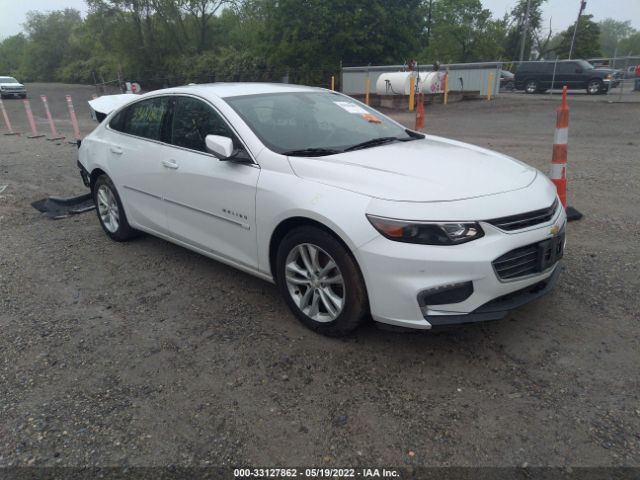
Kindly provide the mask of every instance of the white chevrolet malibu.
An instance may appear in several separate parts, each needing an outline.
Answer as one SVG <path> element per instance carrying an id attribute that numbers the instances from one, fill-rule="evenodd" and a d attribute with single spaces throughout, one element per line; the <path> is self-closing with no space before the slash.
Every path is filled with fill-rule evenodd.
<path id="1" fill-rule="evenodd" d="M 563 254 L 566 217 L 553 184 L 540 172 L 512 158 L 482 148 L 409 130 L 386 116 L 338 92 L 302 86 L 245 83 L 198 85 L 154 91 L 113 110 L 81 144 L 78 157 L 84 183 L 93 191 L 99 221 L 108 236 L 120 242 L 144 231 L 195 251 L 276 284 L 294 315 L 309 328 L 327 335 L 344 335 L 368 318 L 397 326 L 420 328 L 502 318 L 509 311 L 551 291 L 560 272 L 558 263 Z"/>

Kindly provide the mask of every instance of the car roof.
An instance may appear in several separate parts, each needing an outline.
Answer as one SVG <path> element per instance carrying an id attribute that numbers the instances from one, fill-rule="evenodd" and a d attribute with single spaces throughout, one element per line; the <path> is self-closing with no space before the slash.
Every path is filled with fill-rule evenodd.
<path id="1" fill-rule="evenodd" d="M 198 93 L 202 95 L 213 95 L 222 98 L 247 95 L 255 95 L 269 93 L 284 93 L 322 91 L 326 90 L 316 87 L 275 83 L 240 83 L 223 83 L 193 84 L 154 91 L 149 93 L 155 95 L 159 94 L 174 93 Z"/>

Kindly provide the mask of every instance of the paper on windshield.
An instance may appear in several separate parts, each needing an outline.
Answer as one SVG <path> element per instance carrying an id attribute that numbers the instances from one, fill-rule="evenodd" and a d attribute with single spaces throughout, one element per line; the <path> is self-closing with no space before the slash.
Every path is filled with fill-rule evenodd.
<path id="1" fill-rule="evenodd" d="M 335 101 L 334 103 L 341 108 L 350 113 L 355 114 L 365 114 L 369 113 L 366 110 L 359 106 L 351 102 L 343 101 Z"/>

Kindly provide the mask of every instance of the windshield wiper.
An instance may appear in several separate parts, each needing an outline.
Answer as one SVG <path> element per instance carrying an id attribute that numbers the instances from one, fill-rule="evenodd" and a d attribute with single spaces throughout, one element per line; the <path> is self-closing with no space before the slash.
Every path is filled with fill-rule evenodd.
<path id="1" fill-rule="evenodd" d="M 424 136 L 419 134 L 414 134 L 407 131 L 409 138 L 391 137 L 384 137 L 374 138 L 370 140 L 354 145 L 345 149 L 344 152 L 367 148 L 382 145 L 389 143 L 398 141 L 401 142 L 405 142 L 421 138 L 424 138 Z"/>
<path id="2" fill-rule="evenodd" d="M 293 150 L 282 152 L 282 155 L 293 156 L 308 157 L 323 156 L 341 153 L 341 151 L 333 149 L 325 148 L 307 148 L 303 149 Z"/>
<path id="3" fill-rule="evenodd" d="M 396 137 L 380 137 L 378 138 L 374 138 L 357 144 L 347 148 L 344 151 L 346 152 L 361 149 L 367 148 L 397 141 L 401 140 Z"/>

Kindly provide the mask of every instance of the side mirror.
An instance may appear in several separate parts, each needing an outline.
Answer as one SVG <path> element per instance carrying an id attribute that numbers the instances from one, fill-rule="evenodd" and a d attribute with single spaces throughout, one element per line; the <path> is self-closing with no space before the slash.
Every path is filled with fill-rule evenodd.
<path id="1" fill-rule="evenodd" d="M 207 135 L 205 139 L 206 148 L 212 153 L 216 155 L 220 160 L 224 160 L 231 156 L 234 150 L 233 146 L 233 142 L 231 138 L 222 136 L 214 135 Z"/>

